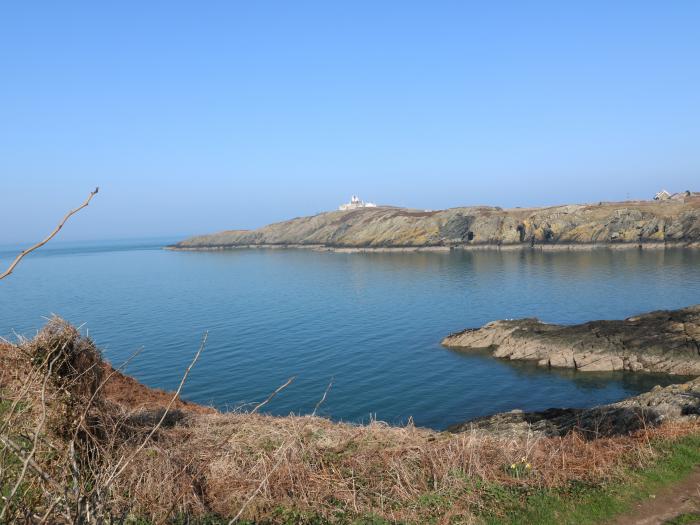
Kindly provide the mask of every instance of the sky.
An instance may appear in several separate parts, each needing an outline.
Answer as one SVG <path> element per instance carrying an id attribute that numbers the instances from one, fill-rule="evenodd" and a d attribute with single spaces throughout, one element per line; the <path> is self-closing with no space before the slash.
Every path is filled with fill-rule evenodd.
<path id="1" fill-rule="evenodd" d="M 487 204 L 506 207 L 648 198 L 659 190 L 700 190 L 700 1 L 537 2 L 286 1 L 232 2 L 35 2 L 31 0 L 0 5 L 0 243 L 31 242 L 47 234 L 66 210 L 80 203 L 95 186 L 102 188 L 93 202 L 60 235 L 67 240 L 189 235 L 233 228 L 246 228 L 335 208 L 353 194 L 378 203 L 428 209 Z"/>

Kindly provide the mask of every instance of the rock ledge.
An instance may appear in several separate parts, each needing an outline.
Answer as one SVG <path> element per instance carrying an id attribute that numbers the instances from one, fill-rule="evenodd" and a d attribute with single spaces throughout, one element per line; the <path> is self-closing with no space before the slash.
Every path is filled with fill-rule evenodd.
<path id="1" fill-rule="evenodd" d="M 578 325 L 566 326 L 544 323 L 537 319 L 504 320 L 492 322 L 478 329 L 468 329 L 448 336 L 441 342 L 444 346 L 460 351 L 489 349 L 494 357 L 516 360 L 535 360 L 540 366 L 570 368 L 585 371 L 608 371 L 621 370 L 658 372 L 681 375 L 700 375 L 700 304 L 672 311 L 658 311 L 618 321 L 594 321 Z"/>

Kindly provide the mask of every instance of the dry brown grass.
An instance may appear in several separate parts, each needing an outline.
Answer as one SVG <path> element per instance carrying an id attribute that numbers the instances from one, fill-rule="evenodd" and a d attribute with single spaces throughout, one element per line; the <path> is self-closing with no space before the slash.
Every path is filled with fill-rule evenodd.
<path id="1" fill-rule="evenodd" d="M 243 414 L 194 415 L 170 430 L 159 444 L 141 457 L 130 476 L 122 481 L 130 493 L 150 494 L 147 500 L 140 502 L 139 512 L 176 508 L 187 513 L 212 512 L 227 516 L 235 514 L 252 497 L 244 515 L 249 518 L 265 518 L 277 507 L 296 508 L 330 516 L 340 508 L 353 514 L 375 514 L 391 520 L 419 522 L 433 515 L 434 509 L 424 504 L 427 495 L 449 496 L 451 511 L 465 516 L 480 505 L 479 485 L 486 483 L 540 487 L 562 486 L 573 480 L 595 483 L 615 478 L 619 466 L 643 466 L 655 457 L 648 440 L 682 435 L 699 429 L 697 424 L 670 425 L 638 433 L 633 436 L 585 440 L 575 433 L 562 438 L 497 438 L 482 433 L 444 434 L 413 427 L 396 428 L 377 422 L 364 426 L 342 425 L 317 417 L 277 417 Z M 511 464 L 532 466 L 517 475 L 509 468 Z M 447 522 L 449 515 L 445 514 L 438 522 Z"/>
<path id="2" fill-rule="evenodd" d="M 202 516 L 212 514 L 274 521 L 275 509 L 290 508 L 333 519 L 340 510 L 346 516 L 378 515 L 388 520 L 422 523 L 431 518 L 437 523 L 470 522 L 474 512 L 484 504 L 484 487 L 490 484 L 532 487 L 558 487 L 573 481 L 596 483 L 616 478 L 622 466 L 645 466 L 656 456 L 650 440 L 672 438 L 700 430 L 698 423 L 669 424 L 627 436 L 585 440 L 575 433 L 559 438 L 528 437 L 511 439 L 480 433 L 446 434 L 410 426 L 398 428 L 377 422 L 362 426 L 335 423 L 319 417 L 275 417 L 258 414 L 224 413 L 179 402 L 160 428 L 100 497 L 103 512 L 119 515 L 130 513 L 162 522 L 175 515 Z M 129 379 L 115 373 L 89 406 L 88 426 L 91 431 L 80 466 L 80 490 L 90 492 L 117 464 L 137 450 L 161 416 L 170 396 L 139 385 L 136 389 Z M 37 362 L 37 348 L 56 348 L 56 340 L 82 354 L 95 347 L 74 329 L 57 320 L 34 340 L 3 347 L 0 379 L 5 405 L 21 399 L 21 413 L 3 417 L 12 436 L 31 435 L 42 415 L 42 367 Z M 67 437 L 76 427 L 75 410 L 64 395 L 79 383 L 83 401 L 73 405 L 85 408 L 85 397 L 95 393 L 95 385 L 106 371 L 84 356 L 72 362 L 68 375 L 71 385 L 61 394 L 55 385 L 48 394 L 49 423 L 41 429 L 36 461 L 55 481 L 68 487 L 75 486 L 61 459 L 67 457 Z M 32 490 L 22 490 L 34 509 L 13 508 L 16 516 L 34 513 L 36 519 L 50 506 L 51 487 L 35 475 L 29 479 Z M 69 520 L 70 512 L 58 505 L 51 521 Z M 12 468 L 5 468 L 3 485 L 11 481 Z M 6 464 L 12 454 L 6 448 L 1 455 Z"/>

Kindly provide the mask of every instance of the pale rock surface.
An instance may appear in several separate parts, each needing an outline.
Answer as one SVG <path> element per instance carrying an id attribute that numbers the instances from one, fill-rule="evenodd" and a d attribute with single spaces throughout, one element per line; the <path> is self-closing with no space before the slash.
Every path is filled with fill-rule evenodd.
<path id="1" fill-rule="evenodd" d="M 448 336 L 441 342 L 444 346 L 461 351 L 489 349 L 494 357 L 515 360 L 534 360 L 541 366 L 577 369 L 583 371 L 608 371 L 621 370 L 659 372 L 682 375 L 700 375 L 700 304 L 675 311 L 657 311 L 619 321 L 596 321 L 570 326 L 547 324 L 535 319 L 506 320 L 491 322 L 479 329 L 468 329 Z"/>

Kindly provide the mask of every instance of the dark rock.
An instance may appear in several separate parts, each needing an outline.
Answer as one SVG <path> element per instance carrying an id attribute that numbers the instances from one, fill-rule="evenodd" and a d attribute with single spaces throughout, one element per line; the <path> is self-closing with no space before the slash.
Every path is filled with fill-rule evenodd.
<path id="1" fill-rule="evenodd" d="M 696 379 L 689 382 L 664 388 L 656 388 L 650 392 L 626 399 L 620 402 L 587 409 L 565 409 L 553 408 L 538 412 L 513 411 L 475 419 L 449 427 L 447 431 L 455 433 L 470 431 L 486 432 L 506 436 L 532 435 L 547 436 L 562 436 L 575 430 L 588 439 L 608 436 L 625 435 L 644 428 L 654 427 L 665 421 L 672 421 L 682 419 L 700 419 L 700 380 Z"/>

